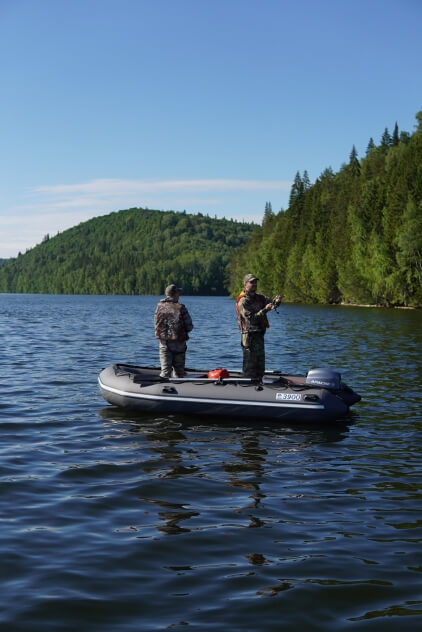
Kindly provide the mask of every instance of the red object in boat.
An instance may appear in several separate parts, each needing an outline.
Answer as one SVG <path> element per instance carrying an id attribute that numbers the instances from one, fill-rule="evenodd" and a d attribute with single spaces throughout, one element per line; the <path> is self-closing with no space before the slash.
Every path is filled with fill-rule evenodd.
<path id="1" fill-rule="evenodd" d="M 230 374 L 229 373 L 226 368 L 219 368 L 211 370 L 208 373 L 208 378 L 213 379 L 219 379 L 228 378 Z"/>

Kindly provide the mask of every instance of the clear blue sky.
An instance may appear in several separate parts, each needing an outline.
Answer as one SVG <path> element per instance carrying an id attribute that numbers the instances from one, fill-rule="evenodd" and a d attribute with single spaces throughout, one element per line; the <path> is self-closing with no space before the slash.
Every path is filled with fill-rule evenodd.
<path id="1" fill-rule="evenodd" d="M 0 0 L 0 258 L 14 256 L 39 243 L 47 232 L 52 236 L 89 218 L 133 206 L 201 212 L 212 216 L 261 221 L 266 201 L 270 201 L 275 212 L 287 207 L 291 184 L 297 171 L 307 170 L 312 183 L 328 166 L 337 171 L 355 146 L 361 158 L 371 137 L 378 144 L 386 126 L 392 133 L 396 120 L 400 131 L 414 132 L 417 112 L 422 109 L 422 0 Z"/>

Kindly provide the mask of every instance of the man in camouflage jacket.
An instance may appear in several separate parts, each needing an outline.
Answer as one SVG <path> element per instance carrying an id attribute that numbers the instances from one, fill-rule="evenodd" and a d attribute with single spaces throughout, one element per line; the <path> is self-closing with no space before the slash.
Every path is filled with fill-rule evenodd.
<path id="1" fill-rule="evenodd" d="M 244 289 L 237 298 L 236 303 L 236 308 L 239 328 L 241 333 L 241 344 L 243 351 L 243 372 L 244 376 L 254 379 L 262 380 L 265 372 L 265 349 L 264 338 L 265 332 L 269 325 L 267 316 L 267 312 L 280 304 L 281 300 L 281 296 L 276 296 L 274 300 L 256 292 L 258 278 L 252 274 L 247 274 L 244 278 Z"/>
<path id="2" fill-rule="evenodd" d="M 161 299 L 157 305 L 155 313 L 155 337 L 159 339 L 159 349 L 161 369 L 160 377 L 169 377 L 173 374 L 176 377 L 183 377 L 185 373 L 185 358 L 187 347 L 188 334 L 193 328 L 192 320 L 186 307 L 182 304 L 178 302 L 181 290 L 174 284 L 170 284 L 165 291 L 165 298 Z"/>

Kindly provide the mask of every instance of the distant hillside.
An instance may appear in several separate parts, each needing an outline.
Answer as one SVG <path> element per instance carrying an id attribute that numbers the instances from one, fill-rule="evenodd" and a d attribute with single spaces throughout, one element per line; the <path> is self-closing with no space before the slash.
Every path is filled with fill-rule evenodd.
<path id="1" fill-rule="evenodd" d="M 92 219 L 51 238 L 47 235 L 41 244 L 0 266 L 0 292 L 23 293 L 93 294 L 162 294 L 165 287 L 171 282 L 179 283 L 185 294 L 222 295 L 227 294 L 227 280 L 226 267 L 235 251 L 246 243 L 253 231 L 254 224 L 191 214 L 133 208 Z"/>

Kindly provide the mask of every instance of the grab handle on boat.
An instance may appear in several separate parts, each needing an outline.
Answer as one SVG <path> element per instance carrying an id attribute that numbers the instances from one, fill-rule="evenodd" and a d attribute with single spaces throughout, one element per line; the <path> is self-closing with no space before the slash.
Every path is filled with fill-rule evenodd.
<path id="1" fill-rule="evenodd" d="M 163 393 L 174 394 L 178 393 L 177 392 L 177 389 L 172 386 L 164 386 L 162 390 Z"/>

